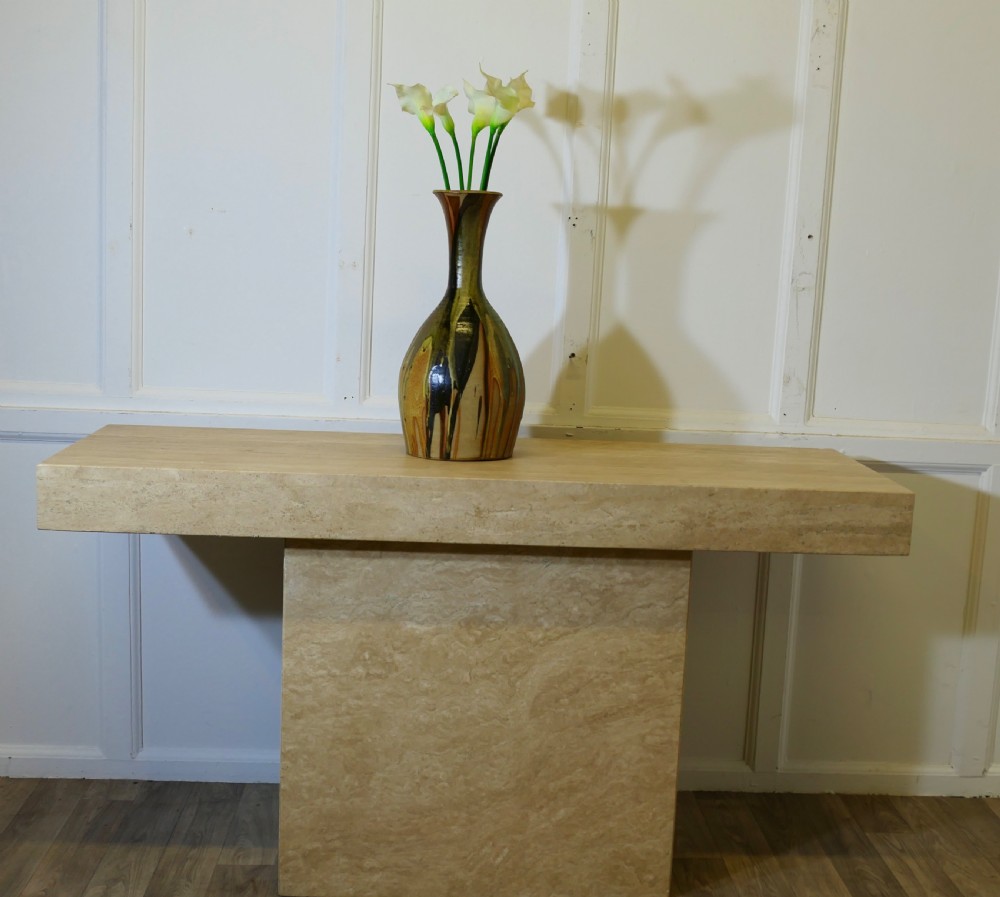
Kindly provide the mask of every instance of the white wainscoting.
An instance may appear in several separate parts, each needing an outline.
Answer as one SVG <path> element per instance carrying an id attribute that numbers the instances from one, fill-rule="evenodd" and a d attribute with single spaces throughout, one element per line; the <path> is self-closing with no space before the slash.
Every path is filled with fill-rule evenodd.
<path id="1" fill-rule="evenodd" d="M 435 154 L 416 120 L 400 112 L 390 82 L 441 84 L 527 69 L 538 103 L 506 132 L 490 186 L 504 192 L 487 239 L 484 283 L 523 351 L 529 390 L 525 435 L 830 447 L 869 461 L 918 493 L 912 557 L 877 559 L 698 554 L 695 558 L 682 753 L 684 787 L 1000 794 L 1000 446 L 996 440 L 1000 402 L 1000 133 L 996 119 L 1000 65 L 990 43 L 1000 12 L 987 4 L 891 0 L 510 0 L 501 20 L 486 0 L 421 5 L 394 0 L 172 2 L 61 2 L 0 6 L 0 452 L 0 774 L 276 780 L 280 697 L 280 544 L 267 541 L 41 533 L 35 530 L 33 468 L 46 455 L 109 422 L 395 431 L 397 359 L 443 289 L 444 231 L 431 190 L 438 185 Z M 461 97 L 452 104 L 460 129 L 467 120 Z"/>

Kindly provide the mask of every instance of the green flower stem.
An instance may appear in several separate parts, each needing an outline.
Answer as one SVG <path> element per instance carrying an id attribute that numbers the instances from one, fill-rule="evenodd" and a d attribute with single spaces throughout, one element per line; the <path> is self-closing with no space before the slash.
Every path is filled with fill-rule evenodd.
<path id="1" fill-rule="evenodd" d="M 498 143 L 501 136 L 508 123 L 507 121 L 494 130 L 491 127 L 490 139 L 486 159 L 484 163 L 480 190 L 487 190 L 494 159 Z"/>
<path id="2" fill-rule="evenodd" d="M 460 185 L 460 190 L 465 190 L 465 179 L 463 173 L 463 165 L 459 145 L 454 131 L 453 129 L 449 131 L 457 161 L 457 166 Z"/>
<path id="3" fill-rule="evenodd" d="M 479 130 L 473 130 L 470 147 L 468 170 L 466 181 L 471 189 L 472 177 L 473 165 L 476 142 L 479 134 Z"/>
<path id="4" fill-rule="evenodd" d="M 440 144 L 436 134 L 433 130 L 428 130 L 435 147 L 444 179 L 445 190 L 450 190 L 451 188 L 450 182 L 444 158 Z"/>

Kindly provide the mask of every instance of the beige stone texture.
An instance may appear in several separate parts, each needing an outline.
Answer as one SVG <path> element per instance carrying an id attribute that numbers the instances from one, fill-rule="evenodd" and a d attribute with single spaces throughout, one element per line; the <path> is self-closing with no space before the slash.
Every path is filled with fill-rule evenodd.
<path id="1" fill-rule="evenodd" d="M 434 462 L 407 457 L 399 436 L 342 433 L 110 426 L 59 453 L 38 468 L 38 523 L 43 529 L 358 540 L 599 547 L 666 550 L 736 550 L 854 554 L 907 554 L 914 496 L 909 491 L 851 459 L 829 450 L 520 439 L 510 460 L 474 463 Z"/>
<path id="2" fill-rule="evenodd" d="M 316 897 L 522 897 L 667 895 L 669 887 L 690 558 L 685 554 L 290 542 L 286 549 L 279 889 L 282 894 Z"/>
<path id="3" fill-rule="evenodd" d="M 642 897 L 668 894 L 689 571 L 694 549 L 904 555 L 909 549 L 914 495 L 885 477 L 831 450 L 520 439 L 509 461 L 465 464 L 421 460 L 405 455 L 401 437 L 366 434 L 110 426 L 59 453 L 38 468 L 38 523 L 45 529 L 275 537 L 312 541 L 290 542 L 286 551 L 279 890 L 298 897 Z"/>

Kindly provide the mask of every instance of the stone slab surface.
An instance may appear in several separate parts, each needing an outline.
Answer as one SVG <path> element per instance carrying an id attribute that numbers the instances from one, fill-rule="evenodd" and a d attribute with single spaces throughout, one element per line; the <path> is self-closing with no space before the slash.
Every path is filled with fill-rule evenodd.
<path id="1" fill-rule="evenodd" d="M 913 493 L 857 462 L 830 450 L 520 439 L 511 460 L 485 463 L 449 463 L 413 459 L 404 453 L 401 437 L 371 434 L 196 428 L 110 426 L 55 455 L 38 468 L 38 526 L 45 529 L 322 539 L 598 547 L 667 550 L 736 550 L 850 554 L 907 554 L 913 509 Z"/>
<path id="2" fill-rule="evenodd" d="M 286 548 L 279 893 L 313 897 L 548 896 L 663 897 L 669 890 L 690 557 L 679 554 L 492 549 L 292 543 Z"/>

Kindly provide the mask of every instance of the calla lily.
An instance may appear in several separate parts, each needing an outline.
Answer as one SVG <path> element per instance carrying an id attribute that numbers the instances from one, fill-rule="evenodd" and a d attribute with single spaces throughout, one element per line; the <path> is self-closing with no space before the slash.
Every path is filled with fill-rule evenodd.
<path id="1" fill-rule="evenodd" d="M 489 105 L 485 97 L 490 97 L 494 100 L 489 121 L 490 132 L 486 158 L 484 164 L 480 190 L 487 188 L 490 174 L 499 139 L 507 125 L 518 111 L 534 106 L 531 89 L 526 81 L 524 72 L 504 85 L 500 79 L 488 74 L 480 67 L 480 71 L 486 81 L 486 91 L 475 92 L 475 97 L 469 93 L 470 85 L 466 84 L 466 92 L 470 99 L 470 112 L 475 101 L 478 105 L 484 117 Z M 473 129 L 473 147 L 477 133 L 474 122 Z"/>
<path id="2" fill-rule="evenodd" d="M 441 117 L 443 126 L 447 132 L 451 134 L 454 143 L 454 123 L 447 109 L 447 103 L 459 93 L 456 88 L 444 88 L 432 96 L 426 85 L 418 83 L 413 85 L 393 84 L 403 110 L 417 116 L 423 126 L 428 132 L 434 144 L 439 160 L 446 189 L 451 189 L 449 177 L 441 148 L 435 130 L 435 114 Z"/>
<path id="3" fill-rule="evenodd" d="M 526 71 L 504 85 L 500 79 L 490 75 L 480 67 L 480 71 L 486 81 L 486 93 L 495 98 L 496 104 L 490 123 L 491 127 L 499 127 L 506 124 L 517 112 L 535 105 L 532 99 L 532 91 L 525 78 Z"/>
<path id="4" fill-rule="evenodd" d="M 417 116 L 423 126 L 429 131 L 434 130 L 434 115 L 439 117 L 445 130 L 450 132 L 454 130 L 454 122 L 447 108 L 447 103 L 459 94 L 455 87 L 446 87 L 437 91 L 432 95 L 425 85 L 419 83 L 412 85 L 393 84 L 403 110 Z"/>
<path id="5" fill-rule="evenodd" d="M 433 94 L 432 101 L 432 111 L 441 121 L 443 127 L 449 134 L 453 134 L 455 129 L 454 121 L 447 107 L 447 103 L 458 95 L 458 89 L 449 86 L 441 89 Z"/>
<path id="6" fill-rule="evenodd" d="M 480 65 L 480 70 L 486 82 L 485 89 L 479 90 L 465 80 L 464 87 L 468 102 L 468 110 L 473 116 L 471 127 L 472 138 L 468 168 L 468 180 L 470 189 L 476 141 L 479 132 L 488 127 L 490 132 L 480 189 L 486 189 L 493 160 L 500 135 L 517 112 L 535 105 L 532 99 L 532 91 L 523 73 L 504 84 L 500 79 L 486 73 Z M 461 156 L 455 133 L 454 121 L 447 107 L 448 102 L 459 94 L 455 87 L 446 87 L 432 94 L 424 84 L 413 85 L 393 84 L 403 111 L 416 115 L 434 142 L 444 178 L 446 190 L 450 188 L 447 170 L 435 130 L 435 117 L 439 119 L 444 130 L 451 136 L 458 164 L 460 189 L 466 189 Z"/>
<path id="7" fill-rule="evenodd" d="M 465 93 L 469 101 L 468 111 L 474 115 L 471 127 L 474 137 L 481 130 L 491 124 L 497 105 L 496 97 L 487 90 L 480 90 L 471 85 L 468 81 L 464 81 Z"/>
<path id="8" fill-rule="evenodd" d="M 395 89 L 403 111 L 416 115 L 426 130 L 433 131 L 434 125 L 433 108 L 434 104 L 432 95 L 425 85 L 418 83 L 408 86 L 401 84 L 391 84 Z"/>
<path id="9" fill-rule="evenodd" d="M 532 89 L 527 83 L 524 76 L 527 72 L 523 72 L 518 76 L 510 80 L 507 85 L 516 92 L 519 104 L 518 111 L 533 107 L 535 104 L 532 98 Z"/>

